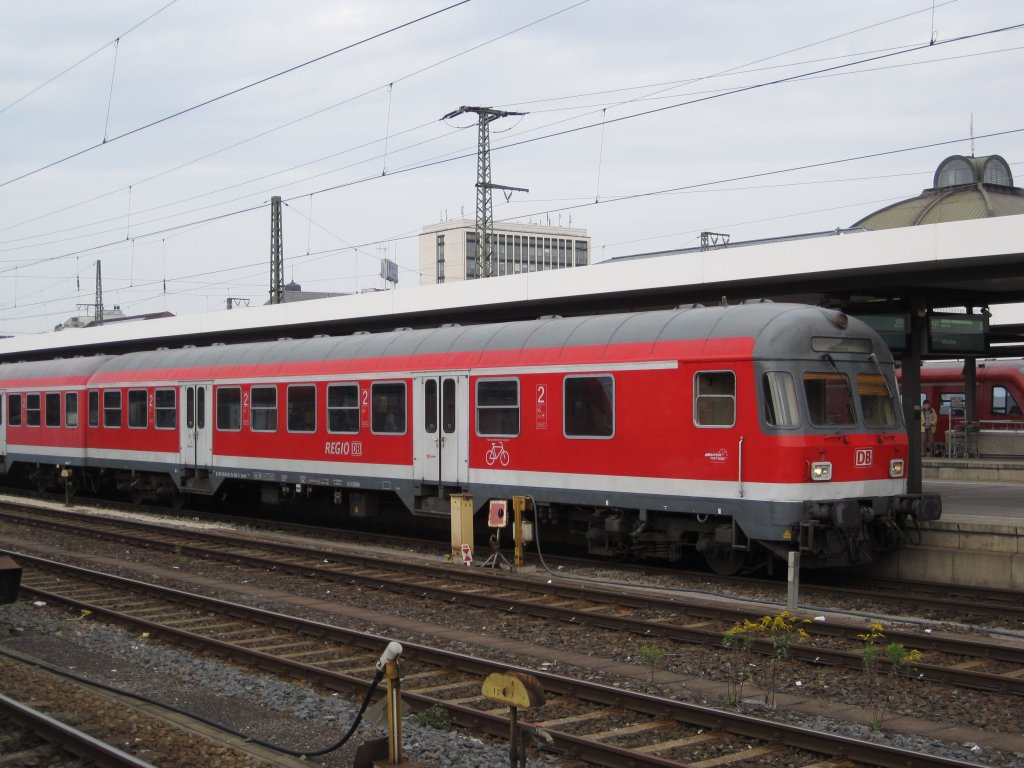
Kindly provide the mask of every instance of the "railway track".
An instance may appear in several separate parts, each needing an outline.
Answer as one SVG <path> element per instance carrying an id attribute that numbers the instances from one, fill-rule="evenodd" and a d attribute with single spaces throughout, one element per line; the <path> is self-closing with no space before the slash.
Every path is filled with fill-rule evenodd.
<path id="1" fill-rule="evenodd" d="M 0 693 L 0 764 L 12 766 L 49 766 L 53 768 L 64 766 L 80 768 L 155 768 L 152 764 L 122 751 L 28 705 Z"/>
<path id="2" fill-rule="evenodd" d="M 898 615 L 912 609 L 915 616 L 937 622 L 953 621 L 973 626 L 993 625 L 1014 630 L 1024 630 L 1024 604 L 1016 591 L 991 588 L 938 584 L 812 570 L 804 575 L 800 589 L 801 601 L 805 603 L 864 605 L 866 610 Z M 108 500 L 98 501 L 81 498 L 74 500 L 78 506 L 95 508 L 100 514 L 111 508 L 132 514 L 151 513 L 160 520 L 188 519 L 214 522 L 277 534 L 284 533 L 339 545 L 362 543 L 398 550 L 435 551 L 447 547 L 446 541 L 426 542 L 421 538 L 358 531 L 272 519 L 264 519 L 197 510 L 176 510 Z M 758 590 L 781 602 L 786 599 L 787 584 L 774 579 L 751 576 L 724 576 L 702 571 L 689 571 L 646 564 L 616 563 L 615 569 L 652 581 L 670 583 L 680 590 L 721 586 L 727 589 Z M 562 556 L 548 557 L 551 563 L 582 571 L 595 569 L 595 560 Z M 62 498 L 53 494 L 31 493 L 25 497 L 60 505 Z"/>
<path id="3" fill-rule="evenodd" d="M 607 766 L 718 766 L 768 755 L 792 765 L 825 767 L 863 763 L 880 766 L 963 766 L 963 762 L 763 720 L 738 713 L 706 707 L 535 670 L 520 669 L 538 679 L 547 694 L 547 704 L 528 713 L 550 739 L 553 748 L 593 764 Z M 22 554 L 25 593 L 34 598 L 60 603 L 157 638 L 222 656 L 270 671 L 308 680 L 328 689 L 364 695 L 385 638 L 63 564 Z M 475 657 L 406 642 L 401 660 L 403 699 L 415 711 L 441 706 L 456 724 L 498 736 L 508 733 L 509 711 L 481 696 L 481 683 L 489 673 L 509 667 Z"/>
<path id="4" fill-rule="evenodd" d="M 749 605 L 703 599 L 682 593 L 653 593 L 643 590 L 601 587 L 574 582 L 523 577 L 498 570 L 457 568 L 407 559 L 396 566 L 393 553 L 388 560 L 339 548 L 258 539 L 241 532 L 228 533 L 171 527 L 121 518 L 108 518 L 34 507 L 2 513 L 5 519 L 123 543 L 129 546 L 173 554 L 176 558 L 217 560 L 262 571 L 274 571 L 377 590 L 513 616 L 528 616 L 558 624 L 568 624 L 672 643 L 718 648 L 732 626 L 760 618 Z M 925 681 L 1024 696 L 1024 645 L 993 638 L 977 639 L 928 631 L 884 629 L 884 640 L 926 653 L 925 660 L 915 665 L 915 674 Z M 863 669 L 866 623 L 830 619 L 825 622 L 811 622 L 800 625 L 811 637 L 788 648 L 788 658 L 811 665 Z M 773 654 L 771 640 L 758 639 L 751 648 L 766 658 Z M 878 664 L 884 672 L 892 668 L 884 658 Z"/>

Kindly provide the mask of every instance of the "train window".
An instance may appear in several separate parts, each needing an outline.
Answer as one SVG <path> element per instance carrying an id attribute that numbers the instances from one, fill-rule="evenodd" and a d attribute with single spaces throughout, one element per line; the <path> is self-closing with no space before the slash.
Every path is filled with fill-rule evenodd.
<path id="1" fill-rule="evenodd" d="M 277 387 L 273 386 L 253 386 L 250 391 L 251 410 L 250 415 L 250 427 L 252 431 L 276 432 L 278 427 Z"/>
<path id="2" fill-rule="evenodd" d="M 444 378 L 442 385 L 442 406 L 441 410 L 442 424 L 442 429 L 445 434 L 453 434 L 456 429 L 456 396 L 457 386 L 455 378 Z"/>
<path id="3" fill-rule="evenodd" d="M 196 424 L 195 423 L 195 387 L 189 386 L 186 390 L 186 428 L 191 431 L 195 429 Z"/>
<path id="4" fill-rule="evenodd" d="M 611 437 L 614 432 L 614 388 L 612 376 L 604 375 L 598 376 L 567 376 L 564 381 L 564 434 L 568 437 Z"/>
<path id="5" fill-rule="evenodd" d="M 404 434 L 406 430 L 406 386 L 404 382 L 386 382 L 371 384 L 371 421 L 373 433 L 396 434 Z"/>
<path id="6" fill-rule="evenodd" d="M 489 380 L 477 380 L 476 410 L 477 426 L 477 434 L 482 436 L 505 437 L 519 436 L 520 423 L 519 381 L 514 379 Z M 445 399 L 454 400 L 454 397 Z"/>
<path id="7" fill-rule="evenodd" d="M 66 392 L 64 400 L 65 426 L 69 428 L 77 428 L 79 425 L 78 402 L 78 392 Z"/>
<path id="8" fill-rule="evenodd" d="M 155 427 L 158 429 L 172 429 L 176 428 L 176 390 L 172 388 L 161 388 L 154 391 L 155 419 Z"/>
<path id="9" fill-rule="evenodd" d="M 424 381 L 424 431 L 429 434 L 436 434 L 438 427 L 438 384 L 437 379 L 428 379 Z"/>
<path id="10" fill-rule="evenodd" d="M 359 384 L 352 383 L 328 385 L 328 430 L 333 433 L 359 433 Z"/>
<path id="11" fill-rule="evenodd" d="M 359 384 L 352 383 L 350 384 L 333 384 L 328 386 L 327 394 L 328 424 L 328 431 L 332 433 L 342 433 L 355 434 L 359 432 Z"/>
<path id="12" fill-rule="evenodd" d="M 41 420 L 41 398 L 40 394 L 26 394 L 26 425 L 32 427 L 36 427 L 40 426 Z"/>
<path id="13" fill-rule="evenodd" d="M 947 392 L 939 394 L 940 400 L 938 412 L 940 416 L 947 416 L 953 419 L 958 419 L 962 420 L 964 418 L 965 396 L 963 392 Z"/>
<path id="14" fill-rule="evenodd" d="M 735 423 L 736 401 L 736 389 L 735 374 L 731 371 L 707 371 L 696 373 L 694 381 L 694 421 L 697 426 L 709 427 L 732 427 Z"/>
<path id="15" fill-rule="evenodd" d="M 20 426 L 22 423 L 22 395 L 18 394 L 10 394 L 8 397 L 8 424 L 11 426 Z"/>
<path id="16" fill-rule="evenodd" d="M 803 377 L 810 421 L 816 426 L 853 425 L 855 421 L 853 398 L 848 378 L 845 374 L 824 372 L 820 373 L 805 373 Z"/>
<path id="17" fill-rule="evenodd" d="M 128 415 L 127 418 L 128 427 L 135 429 L 143 429 L 148 427 L 148 394 L 146 389 L 131 389 L 128 391 L 127 406 Z"/>
<path id="18" fill-rule="evenodd" d="M 53 392 L 45 394 L 45 423 L 47 427 L 60 427 L 61 423 L 61 395 L 57 392 Z"/>
<path id="19" fill-rule="evenodd" d="M 861 406 L 864 416 L 865 424 L 870 427 L 895 427 L 897 423 L 896 416 L 889 390 L 883 377 L 877 374 L 857 374 L 857 385 Z"/>
<path id="20" fill-rule="evenodd" d="M 205 429 L 206 405 L 205 407 L 206 393 L 206 386 L 195 386 L 196 400 L 195 419 L 196 429 L 201 430 Z"/>
<path id="21" fill-rule="evenodd" d="M 105 390 L 103 393 L 103 426 L 109 428 L 117 428 L 121 427 L 122 421 L 122 398 L 120 390 Z"/>
<path id="22" fill-rule="evenodd" d="M 796 427 L 799 422 L 799 417 L 796 390 L 792 375 L 784 371 L 771 371 L 764 374 L 762 384 L 764 403 L 764 413 L 765 421 L 768 425 L 776 427 Z"/>
<path id="23" fill-rule="evenodd" d="M 90 427 L 99 427 L 99 392 L 94 390 L 88 392 L 88 423 Z"/>
<path id="24" fill-rule="evenodd" d="M 220 431 L 239 431 L 241 427 L 241 387 L 216 387 L 216 428 Z"/>
<path id="25" fill-rule="evenodd" d="M 289 432 L 316 432 L 316 389 L 315 385 L 294 385 L 287 388 L 287 427 Z"/>
<path id="26" fill-rule="evenodd" d="M 1000 385 L 995 385 L 992 389 L 992 413 L 995 415 L 1018 416 L 1022 415 L 1021 409 L 1011 393 L 1004 387 Z"/>

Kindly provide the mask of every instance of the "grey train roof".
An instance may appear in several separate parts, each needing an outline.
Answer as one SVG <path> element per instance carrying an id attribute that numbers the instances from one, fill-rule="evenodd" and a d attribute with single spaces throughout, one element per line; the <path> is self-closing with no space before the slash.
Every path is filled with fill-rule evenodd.
<path id="1" fill-rule="evenodd" d="M 103 367 L 106 363 L 114 358 L 107 355 L 97 355 L 89 357 L 80 356 L 69 358 L 60 358 L 44 361 L 0 363 L 0 382 L 10 379 L 33 378 L 42 378 L 46 379 L 65 376 L 86 377 Z"/>
<path id="2" fill-rule="evenodd" d="M 654 344 L 660 341 L 707 340 L 737 337 L 754 337 L 756 357 L 805 356 L 810 352 L 809 335 L 850 335 L 874 339 L 876 351 L 888 358 L 885 347 L 869 327 L 851 317 L 849 331 L 843 331 L 832 321 L 839 313 L 819 307 L 765 302 L 724 307 L 691 307 L 668 310 L 562 318 L 558 317 L 504 323 L 388 332 L 204 347 L 151 350 L 108 358 L 102 369 L 105 374 L 123 371 L 273 365 L 335 359 L 391 358 L 400 369 L 404 360 L 413 356 L 452 353 L 477 353 L 535 348 L 598 347 L 620 344 Z M 0 366 L 0 378 L 7 375 L 7 366 Z M 29 365 L 51 366 L 55 363 L 23 363 Z"/>

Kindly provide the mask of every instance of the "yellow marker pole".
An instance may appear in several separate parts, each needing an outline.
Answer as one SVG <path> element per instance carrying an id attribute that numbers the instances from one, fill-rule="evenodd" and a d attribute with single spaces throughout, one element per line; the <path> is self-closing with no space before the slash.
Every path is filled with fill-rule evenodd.
<path id="1" fill-rule="evenodd" d="M 385 668 L 387 687 L 387 698 L 388 704 L 387 708 L 388 720 L 389 762 L 393 765 L 400 765 L 403 761 L 401 721 L 402 710 L 399 666 L 397 661 L 387 661 Z"/>
<path id="2" fill-rule="evenodd" d="M 527 505 L 527 497 L 521 496 L 515 496 L 513 499 L 514 521 L 514 565 L 518 568 L 525 565 L 523 538 L 523 514 Z"/>

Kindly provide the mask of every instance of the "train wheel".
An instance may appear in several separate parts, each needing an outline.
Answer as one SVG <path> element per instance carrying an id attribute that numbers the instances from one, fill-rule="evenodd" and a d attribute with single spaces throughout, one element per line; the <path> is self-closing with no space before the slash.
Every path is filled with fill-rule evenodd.
<path id="1" fill-rule="evenodd" d="M 705 557 L 706 561 L 710 567 L 716 574 L 724 576 L 732 576 L 738 574 L 745 566 L 747 559 L 747 552 L 716 549 L 705 553 Z"/>
<path id="2" fill-rule="evenodd" d="M 170 498 L 170 507 L 176 510 L 180 510 L 185 506 L 187 499 L 187 494 L 180 491 L 175 491 Z"/>

